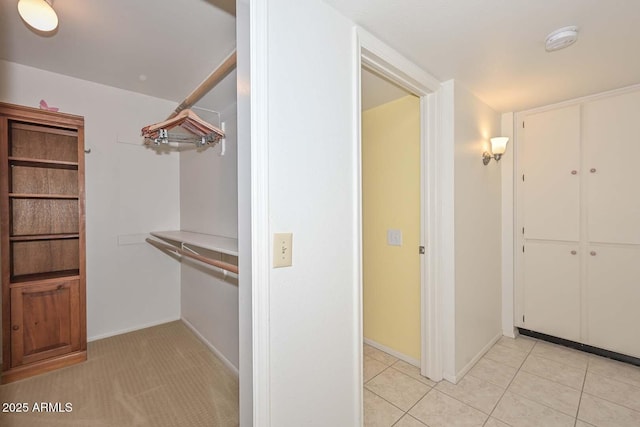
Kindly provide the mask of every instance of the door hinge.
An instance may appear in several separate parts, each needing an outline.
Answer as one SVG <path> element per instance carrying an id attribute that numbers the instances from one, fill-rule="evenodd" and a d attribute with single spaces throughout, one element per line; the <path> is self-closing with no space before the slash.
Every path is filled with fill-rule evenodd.
<path id="1" fill-rule="evenodd" d="M 425 246 L 419 246 L 419 254 L 425 254 Z"/>
<path id="2" fill-rule="evenodd" d="M 523 254 L 525 251 L 525 247 L 523 244 L 522 250 Z"/>
<path id="3" fill-rule="evenodd" d="M 525 232 L 525 228 L 523 226 L 522 228 L 522 234 L 526 233 Z"/>
<path id="4" fill-rule="evenodd" d="M 523 120 L 522 125 L 522 127 L 525 128 L 525 123 Z"/>
<path id="5" fill-rule="evenodd" d="M 523 324 L 525 321 L 525 315 L 523 315 L 522 318 Z"/>
<path id="6" fill-rule="evenodd" d="M 523 173 L 522 178 L 523 183 L 525 180 L 525 176 Z"/>

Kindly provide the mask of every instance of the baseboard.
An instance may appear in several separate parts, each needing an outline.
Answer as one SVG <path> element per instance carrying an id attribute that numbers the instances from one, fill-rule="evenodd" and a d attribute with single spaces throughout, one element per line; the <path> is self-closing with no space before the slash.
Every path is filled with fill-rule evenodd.
<path id="1" fill-rule="evenodd" d="M 236 377 L 239 377 L 239 372 L 238 368 L 234 365 L 211 343 L 187 320 L 185 318 L 181 318 L 182 322 L 197 336 L 199 340 L 213 352 L 223 363 L 226 366 L 234 373 Z"/>
<path id="2" fill-rule="evenodd" d="M 364 338 L 363 341 L 367 344 L 384 352 L 391 355 L 412 365 L 420 368 L 420 362 L 419 360 L 406 355 L 393 349 L 376 342 L 368 338 Z"/>
<path id="3" fill-rule="evenodd" d="M 513 327 L 508 329 L 503 329 L 502 334 L 504 336 L 515 339 L 517 337 L 518 333 L 518 332 L 517 328 Z"/>
<path id="4" fill-rule="evenodd" d="M 502 333 L 499 333 L 486 344 L 471 361 L 455 374 L 452 381 L 447 378 L 447 380 L 455 384 L 465 376 L 473 367 L 492 347 L 503 335 Z"/>
<path id="5" fill-rule="evenodd" d="M 90 342 L 119 335 L 144 329 L 168 323 L 175 321 L 180 320 L 180 317 L 172 317 L 167 319 L 166 319 L 141 325 L 138 325 L 133 327 L 104 334 L 88 337 L 87 341 Z"/>

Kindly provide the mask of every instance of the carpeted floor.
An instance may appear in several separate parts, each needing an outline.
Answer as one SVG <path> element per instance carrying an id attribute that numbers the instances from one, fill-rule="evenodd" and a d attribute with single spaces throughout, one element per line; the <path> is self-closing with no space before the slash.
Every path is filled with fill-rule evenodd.
<path id="1" fill-rule="evenodd" d="M 0 412 L 0 427 L 127 427 L 131 426 L 168 427 L 217 427 L 238 426 L 238 379 L 182 322 L 178 321 L 158 326 L 88 343 L 88 361 L 81 364 L 9 384 L 0 386 L 0 402 L 5 410 L 8 403 L 26 403 L 29 409 L 28 413 L 14 413 Z M 54 409 L 64 408 L 68 402 L 73 406 L 71 412 L 33 412 L 41 407 L 40 402 L 51 403 Z"/>

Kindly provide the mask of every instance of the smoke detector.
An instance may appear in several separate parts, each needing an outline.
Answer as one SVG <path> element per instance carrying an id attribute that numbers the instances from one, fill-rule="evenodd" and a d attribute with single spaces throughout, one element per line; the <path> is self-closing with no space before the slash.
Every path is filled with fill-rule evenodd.
<path id="1" fill-rule="evenodd" d="M 567 26 L 554 31 L 549 34 L 546 39 L 545 45 L 547 53 L 565 48 L 571 45 L 576 42 L 578 35 L 578 27 L 574 26 Z"/>

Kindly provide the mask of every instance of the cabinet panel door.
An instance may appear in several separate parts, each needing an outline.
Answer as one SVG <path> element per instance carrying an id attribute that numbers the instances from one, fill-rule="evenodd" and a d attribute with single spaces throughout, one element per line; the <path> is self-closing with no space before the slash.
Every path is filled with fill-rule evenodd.
<path id="1" fill-rule="evenodd" d="M 638 126 L 640 122 L 640 91 L 585 103 L 583 112 L 584 116 L 583 139 L 585 154 L 585 172 L 588 176 L 588 197 L 587 201 L 588 217 L 588 239 L 592 242 L 640 244 L 640 168 L 637 163 L 640 158 L 640 140 L 638 136 Z"/>
<path id="2" fill-rule="evenodd" d="M 525 320 L 523 328 L 574 341 L 580 341 L 580 265 L 578 248 L 577 244 L 551 243 L 537 243 L 527 243 L 524 255 L 524 312 Z"/>
<path id="3" fill-rule="evenodd" d="M 640 300 L 640 248 L 631 246 L 627 247 L 619 247 L 591 245 L 590 251 L 594 256 L 588 255 L 587 304 L 588 344 L 594 346 L 640 358 L 640 342 L 638 330 L 640 326 L 640 311 L 638 307 Z"/>
<path id="4" fill-rule="evenodd" d="M 524 194 L 524 215 L 525 237 L 533 239 L 575 241 L 579 241 L 580 222 L 580 105 L 529 115 L 525 119 L 524 139 L 522 145 L 523 152 Z"/>
<path id="5" fill-rule="evenodd" d="M 11 289 L 11 341 L 12 347 L 11 358 L 11 366 L 14 367 L 80 350 L 80 306 L 79 283 L 78 279 L 68 281 L 58 281 L 41 284 L 20 286 Z"/>

